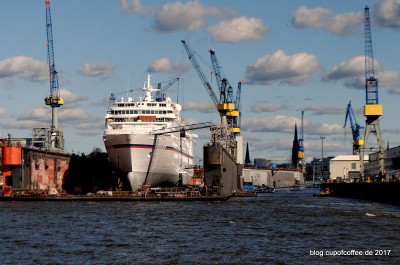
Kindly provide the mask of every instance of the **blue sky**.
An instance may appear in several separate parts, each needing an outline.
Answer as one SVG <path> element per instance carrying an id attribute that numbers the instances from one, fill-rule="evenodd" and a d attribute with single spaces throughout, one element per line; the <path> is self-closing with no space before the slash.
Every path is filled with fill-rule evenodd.
<path id="1" fill-rule="evenodd" d="M 321 136 L 327 137 L 324 141 L 324 157 L 352 153 L 352 137 L 349 127 L 343 128 L 347 103 L 351 100 L 359 125 L 366 125 L 362 110 L 365 101 L 364 80 L 364 6 L 369 5 L 371 14 L 373 46 L 376 73 L 380 83 L 379 98 L 385 114 L 380 118 L 383 141 L 393 147 L 400 144 L 399 134 L 398 104 L 400 97 L 400 70 L 398 50 L 400 22 L 400 0 L 336 1 L 284 1 L 204 0 L 200 1 L 126 0 L 117 1 L 93 0 L 51 0 L 56 69 L 59 73 L 60 90 L 65 103 L 59 110 L 59 124 L 63 129 L 67 152 L 89 152 L 95 147 L 104 148 L 101 137 L 104 127 L 104 116 L 108 106 L 108 98 L 111 92 L 123 97 L 123 91 L 142 87 L 147 71 L 151 73 L 154 84 L 167 81 L 180 75 L 184 68 L 183 80 L 169 89 L 167 94 L 184 106 L 184 119 L 189 123 L 210 121 L 219 122 L 219 117 L 179 41 L 185 39 L 195 52 L 203 70 L 216 90 L 215 78 L 210 75 L 211 63 L 208 49 L 214 49 L 224 73 L 236 90 L 237 81 L 242 81 L 242 135 L 249 144 L 251 158 L 263 157 L 279 163 L 289 161 L 295 123 L 300 127 L 301 110 L 304 110 L 304 139 L 306 162 L 321 156 Z M 9 133 L 14 137 L 31 137 L 33 125 L 51 123 L 51 110 L 44 103 L 44 98 L 49 95 L 45 18 L 45 1 L 2 0 L 0 4 L 0 92 L 0 125 L 2 138 Z M 202 145 L 209 140 L 208 130 L 199 130 L 195 159 L 202 159 Z M 375 138 L 371 135 L 369 142 L 375 146 Z M 135 91 L 134 97 L 141 96 Z"/>

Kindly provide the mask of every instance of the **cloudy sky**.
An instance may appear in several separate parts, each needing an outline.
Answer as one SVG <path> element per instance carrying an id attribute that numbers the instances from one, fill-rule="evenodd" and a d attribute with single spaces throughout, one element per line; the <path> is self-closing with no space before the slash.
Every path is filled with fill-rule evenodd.
<path id="1" fill-rule="evenodd" d="M 349 124 L 343 129 L 346 107 L 350 99 L 359 125 L 366 125 L 362 110 L 365 101 L 364 80 L 364 6 L 369 5 L 371 14 L 373 46 L 376 74 L 380 83 L 379 100 L 384 106 L 384 115 L 380 118 L 383 141 L 392 147 L 400 145 L 398 112 L 400 99 L 400 70 L 398 48 L 400 41 L 400 0 L 337 1 L 305 0 L 238 1 L 224 0 L 171 1 L 163 0 L 102 0 L 51 0 L 56 69 L 59 73 L 60 90 L 65 103 L 59 110 L 59 124 L 63 128 L 67 151 L 89 153 L 95 146 L 104 149 L 101 137 L 110 94 L 114 93 L 121 98 L 125 91 L 142 87 L 147 73 L 151 73 L 154 84 L 183 76 L 181 81 L 168 89 L 169 96 L 184 106 L 184 119 L 189 123 L 210 121 L 218 122 L 219 118 L 206 91 L 191 64 L 181 44 L 183 38 L 194 50 L 204 72 L 217 93 L 215 79 L 211 74 L 210 48 L 215 51 L 224 74 L 235 89 L 238 82 L 242 80 L 242 137 L 249 143 L 251 158 L 263 157 L 279 163 L 290 159 L 295 124 L 300 127 L 302 110 L 304 110 L 304 140 L 306 160 L 321 156 L 321 136 L 326 137 L 324 141 L 324 157 L 352 153 L 352 138 Z M 51 123 L 51 111 L 44 103 L 44 98 L 50 93 L 47 60 L 45 16 L 45 1 L 2 0 L 0 11 L 0 120 L 1 136 L 31 137 L 33 126 Z M 201 146 L 209 139 L 208 130 L 199 130 L 195 158 L 202 159 Z M 371 136 L 369 142 L 375 146 L 376 137 Z M 132 96 L 139 97 L 140 93 L 136 90 Z"/>

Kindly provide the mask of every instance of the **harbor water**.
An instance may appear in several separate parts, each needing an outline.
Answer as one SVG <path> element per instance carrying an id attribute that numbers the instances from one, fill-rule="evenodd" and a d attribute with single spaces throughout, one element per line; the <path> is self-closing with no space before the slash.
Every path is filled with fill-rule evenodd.
<path id="1" fill-rule="evenodd" d="M 396 206 L 352 199 L 325 197 L 313 197 L 311 192 L 305 191 L 289 192 L 281 191 L 271 194 L 261 194 L 256 197 L 235 197 L 223 202 L 44 202 L 0 202 L 1 243 L 0 248 L 2 264 L 400 264 L 400 207 Z"/>

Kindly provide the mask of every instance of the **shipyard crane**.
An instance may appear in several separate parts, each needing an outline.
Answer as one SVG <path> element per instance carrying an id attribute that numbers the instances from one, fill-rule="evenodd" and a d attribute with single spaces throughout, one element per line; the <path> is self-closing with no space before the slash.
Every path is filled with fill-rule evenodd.
<path id="1" fill-rule="evenodd" d="M 216 79 L 220 94 L 220 103 L 234 103 L 233 94 L 233 89 L 228 80 L 225 76 L 223 76 L 220 70 L 221 68 L 214 50 L 210 49 L 209 51 L 210 53 L 213 69 Z M 240 129 L 238 125 L 238 119 L 240 113 L 235 101 L 234 109 L 230 110 L 226 112 L 228 127 L 232 133 L 234 137 L 240 134 Z M 238 92 L 239 90 L 242 88 L 238 88 Z M 238 85 L 241 86 L 241 83 Z M 239 94 L 240 96 L 240 91 Z"/>
<path id="2" fill-rule="evenodd" d="M 52 109 L 52 118 L 51 133 L 52 137 L 51 142 L 51 147 L 58 149 L 63 149 L 63 142 L 62 133 L 58 127 L 58 120 L 57 109 L 64 104 L 63 98 L 60 95 L 58 79 L 58 72 L 56 71 L 55 64 L 54 53 L 53 38 L 51 17 L 50 6 L 50 0 L 45 0 L 46 12 L 46 19 L 47 41 L 48 63 L 49 67 L 50 79 L 50 95 L 45 98 L 45 104 L 50 106 Z"/>
<path id="3" fill-rule="evenodd" d="M 360 150 L 364 144 L 364 140 L 362 139 L 361 138 L 360 133 L 360 129 L 364 129 L 364 127 L 358 124 L 352 108 L 351 105 L 351 101 L 347 104 L 345 121 L 343 128 L 345 128 L 348 120 L 350 121 L 350 126 L 352 131 L 353 143 L 353 155 L 355 155 L 360 154 Z"/>
<path id="4" fill-rule="evenodd" d="M 162 82 L 158 83 L 157 88 L 158 90 L 156 92 L 156 101 L 160 101 L 163 93 L 169 88 L 182 78 L 183 77 L 178 77 L 165 82 L 169 82 L 168 83 L 166 86 L 162 87 Z"/>
<path id="5" fill-rule="evenodd" d="M 360 170 L 361 178 L 364 179 L 364 155 L 366 151 L 373 152 L 378 152 L 379 158 L 379 173 L 375 174 L 382 176 L 384 173 L 384 158 L 383 156 L 384 148 L 379 125 L 379 118 L 383 113 L 383 108 L 382 104 L 379 104 L 378 97 L 378 80 L 375 76 L 372 42 L 372 38 L 370 20 L 369 8 L 367 5 L 364 10 L 365 42 L 365 75 L 366 81 L 365 85 L 366 97 L 366 103 L 364 106 L 364 115 L 366 119 L 366 127 L 364 133 L 364 144 L 361 148 L 360 153 Z M 370 132 L 374 133 L 377 139 L 378 146 L 367 147 Z"/>
<path id="6" fill-rule="evenodd" d="M 238 111 L 238 116 L 235 117 L 234 122 L 234 127 L 235 129 L 233 131 L 235 136 L 239 136 L 240 135 L 241 121 L 241 86 L 242 84 L 239 80 L 238 84 L 236 96 L 235 103 L 235 110 Z"/>
<path id="7" fill-rule="evenodd" d="M 220 94 L 220 103 L 232 103 L 233 101 L 233 92 L 232 87 L 229 83 L 228 79 L 225 77 L 223 77 L 221 71 L 220 72 L 221 67 L 220 67 L 214 50 L 210 49 L 209 52 L 210 52 L 211 60 L 213 68 Z"/>
<path id="8" fill-rule="evenodd" d="M 219 101 L 216 95 L 210 84 L 206 78 L 193 52 L 186 42 L 187 41 L 181 40 L 182 43 L 187 53 L 188 57 L 196 71 L 210 97 L 217 109 L 220 115 L 221 121 L 219 127 L 214 128 L 211 133 L 212 135 L 212 142 L 217 143 L 225 148 L 233 158 L 239 160 L 237 149 L 237 143 L 234 136 L 232 135 L 232 131 L 228 128 L 227 119 L 227 113 L 235 110 L 234 103 L 226 101 L 227 97 L 221 97 Z"/>
<path id="9" fill-rule="evenodd" d="M 206 78 L 200 66 L 197 61 L 196 57 L 195 57 L 193 52 L 191 49 L 184 40 L 181 40 L 182 43 L 188 55 L 189 59 L 192 63 L 196 71 L 211 99 L 217 108 L 218 110 L 218 106 L 219 102 L 217 97 L 210 84 Z"/>

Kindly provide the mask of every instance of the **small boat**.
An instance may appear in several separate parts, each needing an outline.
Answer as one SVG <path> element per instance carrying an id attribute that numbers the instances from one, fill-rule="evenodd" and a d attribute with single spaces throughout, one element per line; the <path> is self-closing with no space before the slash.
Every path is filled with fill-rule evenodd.
<path id="1" fill-rule="evenodd" d="M 275 192 L 275 188 L 273 188 L 266 186 L 261 186 L 256 188 L 255 188 L 254 192 L 257 193 L 273 193 Z"/>

